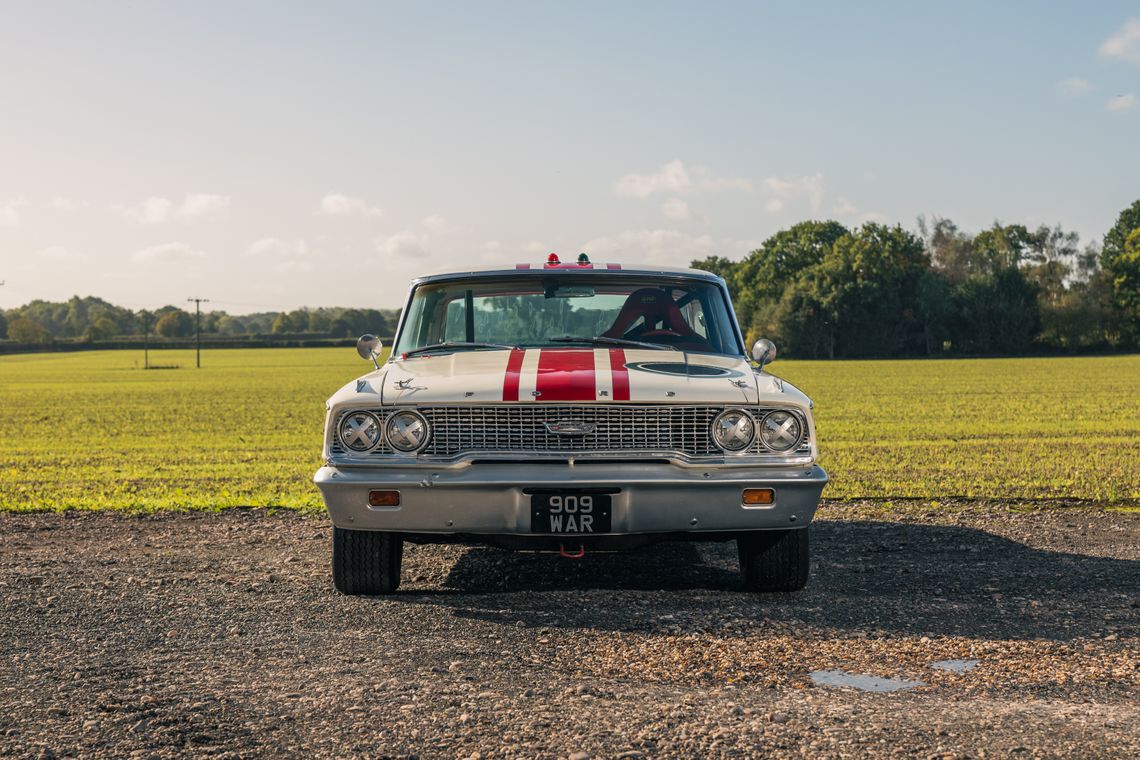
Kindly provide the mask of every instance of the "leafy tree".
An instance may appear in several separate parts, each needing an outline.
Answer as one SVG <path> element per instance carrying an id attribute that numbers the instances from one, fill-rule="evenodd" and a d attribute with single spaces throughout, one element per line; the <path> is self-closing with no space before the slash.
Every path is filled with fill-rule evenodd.
<path id="1" fill-rule="evenodd" d="M 47 328 L 35 320 L 23 317 L 16 317 L 9 322 L 8 329 L 8 335 L 11 340 L 18 343 L 33 344 L 45 344 L 51 342 L 52 336 Z"/>
<path id="2" fill-rule="evenodd" d="M 1128 339 L 1135 343 L 1140 342 L 1140 226 L 1132 231 L 1126 239 L 1122 252 L 1113 259 L 1111 269 L 1107 271 L 1111 288 L 1112 302 L 1119 312 L 1122 329 Z"/>
<path id="3" fill-rule="evenodd" d="M 962 231 L 950 220 L 934 216 L 930 223 L 921 215 L 918 219 L 918 227 L 932 261 L 932 266 L 942 275 L 951 282 L 961 282 L 974 273 L 978 266 L 978 260 L 975 254 L 974 237 Z"/>
<path id="4" fill-rule="evenodd" d="M 786 287 L 778 302 L 764 306 L 755 316 L 753 330 L 749 337 L 750 342 L 761 335 L 768 336 L 778 342 L 782 353 L 794 356 L 817 358 L 833 358 L 836 352 L 837 314 L 832 301 L 828 297 L 829 285 L 821 270 L 816 266 L 800 274 L 794 281 Z"/>
<path id="5" fill-rule="evenodd" d="M 1140 200 L 1137 200 L 1119 214 L 1116 222 L 1110 230 L 1104 235 L 1101 263 L 1104 270 L 1109 270 L 1113 260 L 1125 251 L 1127 239 L 1135 229 L 1140 228 Z"/>
<path id="6" fill-rule="evenodd" d="M 871 223 L 837 240 L 832 256 L 825 258 L 824 264 L 839 267 L 833 276 L 837 282 L 845 280 L 839 315 L 842 355 L 869 355 L 892 356 L 902 353 L 919 353 L 925 349 L 921 311 L 918 301 L 918 287 L 923 274 L 930 270 L 930 262 L 920 239 L 898 226 L 892 227 Z"/>
<path id="7" fill-rule="evenodd" d="M 0 340 L 7 338 L 8 334 L 8 324 L 7 319 L 3 311 L 0 311 Z"/>
<path id="8" fill-rule="evenodd" d="M 218 316 L 214 326 L 216 332 L 223 335 L 236 335 L 241 334 L 243 326 L 240 321 L 227 314 L 223 313 Z"/>
<path id="9" fill-rule="evenodd" d="M 164 307 L 165 312 L 159 317 L 155 325 L 155 332 L 159 335 L 167 338 L 188 337 L 194 334 L 195 325 L 194 319 L 189 313 L 173 307 Z"/>
<path id="10" fill-rule="evenodd" d="M 734 303 L 741 323 L 746 329 L 752 325 L 759 309 L 769 313 L 782 297 L 785 287 L 807 268 L 820 262 L 838 239 L 847 233 L 845 226 L 833 221 L 807 221 L 776 233 L 735 267 L 729 284 L 734 292 Z"/>
<path id="11" fill-rule="evenodd" d="M 739 266 L 738 262 L 734 262 L 727 258 L 719 256 L 711 256 L 701 260 L 693 260 L 690 265 L 691 268 L 712 272 L 729 282 Z"/>
<path id="12" fill-rule="evenodd" d="M 303 310 L 297 310 L 287 313 L 283 312 L 278 315 L 272 326 L 272 332 L 276 334 L 294 334 L 306 332 L 308 330 L 309 320 L 307 312 Z"/>
<path id="13" fill-rule="evenodd" d="M 957 352 L 984 354 L 1014 354 L 1023 353 L 1031 349 L 1034 337 L 1038 334 L 1040 321 L 1037 305 L 1037 289 L 1016 267 L 1007 267 L 990 274 L 979 274 L 956 286 L 953 291 L 956 312 L 953 330 L 953 346 Z"/>
<path id="14" fill-rule="evenodd" d="M 108 340 L 114 337 L 118 334 L 118 327 L 112 319 L 106 316 L 98 316 L 87 328 L 84 334 L 84 338 L 89 341 Z"/>
<path id="15" fill-rule="evenodd" d="M 869 224 L 837 237 L 817 261 L 810 263 L 814 255 L 799 258 L 802 267 L 783 289 L 778 300 L 762 299 L 753 316 L 753 337 L 762 333 L 774 337 L 793 355 L 820 357 L 882 355 L 923 352 L 927 348 L 925 313 L 919 301 L 920 287 L 930 272 L 930 263 L 920 239 L 899 227 Z"/>
<path id="16" fill-rule="evenodd" d="M 1137 259 L 1137 249 L 1139 245 L 1134 234 L 1140 229 L 1140 199 L 1120 213 L 1114 226 L 1105 234 L 1101 258 L 1101 263 L 1111 290 L 1111 303 L 1117 314 L 1118 322 L 1123 339 L 1133 345 L 1140 345 L 1140 263 Z"/>
<path id="17" fill-rule="evenodd" d="M 955 310 L 950 282 L 940 272 L 930 269 L 921 274 L 916 285 L 916 297 L 919 317 L 921 322 L 924 350 L 927 355 L 936 355 L 943 352 L 949 342 Z"/>

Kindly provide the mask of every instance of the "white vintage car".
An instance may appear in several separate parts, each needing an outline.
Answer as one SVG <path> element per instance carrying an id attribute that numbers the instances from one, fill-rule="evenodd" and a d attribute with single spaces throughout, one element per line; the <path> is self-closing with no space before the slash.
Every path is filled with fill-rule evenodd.
<path id="1" fill-rule="evenodd" d="M 328 402 L 323 465 L 314 476 L 333 522 L 333 576 L 336 589 L 348 594 L 389 594 L 398 588 L 404 541 L 492 545 L 506 548 L 550 550 L 578 559 L 590 552 L 631 548 L 662 540 L 737 541 L 744 588 L 755 591 L 795 591 L 806 585 L 809 569 L 809 527 L 828 476 L 818 465 L 811 401 L 800 390 L 763 370 L 776 354 L 770 341 L 758 341 L 749 363 L 724 280 L 699 270 L 591 263 L 584 253 L 575 262 L 561 263 L 554 254 L 546 263 L 421 277 L 413 282 L 388 361 L 378 364 L 379 340 L 363 336 L 357 347 L 376 369 L 342 388 Z"/>

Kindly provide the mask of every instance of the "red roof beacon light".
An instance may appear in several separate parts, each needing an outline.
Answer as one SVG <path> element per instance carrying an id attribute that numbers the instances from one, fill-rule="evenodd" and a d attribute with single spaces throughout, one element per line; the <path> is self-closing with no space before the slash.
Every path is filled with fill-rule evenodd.
<path id="1" fill-rule="evenodd" d="M 551 252 L 548 257 L 547 263 L 553 265 L 557 265 L 561 263 L 558 256 L 556 252 Z"/>

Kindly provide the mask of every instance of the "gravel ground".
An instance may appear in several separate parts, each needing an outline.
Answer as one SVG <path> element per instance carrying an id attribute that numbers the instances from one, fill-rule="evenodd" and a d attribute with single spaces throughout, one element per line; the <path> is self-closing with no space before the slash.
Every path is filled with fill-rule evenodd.
<path id="1" fill-rule="evenodd" d="M 411 546 L 405 552 L 404 587 L 396 598 L 345 598 L 332 591 L 328 566 L 330 527 L 325 517 L 258 511 L 140 516 L 100 513 L 0 515 L 0 754 L 21 756 L 299 755 L 461 757 L 637 757 L 795 755 L 814 757 L 895 754 L 924 757 L 1140 756 L 1140 514 L 1071 507 L 1039 511 L 980 504 L 891 507 L 831 503 L 813 528 L 813 577 L 806 592 L 758 597 L 740 591 L 733 545 L 672 544 L 620 555 L 591 555 L 582 560 L 478 548 Z M 825 670 L 920 681 L 917 687 L 883 694 L 814 683 L 810 673 Z M 960 674 L 931 666 L 945 659 L 977 660 L 975 668 Z"/>

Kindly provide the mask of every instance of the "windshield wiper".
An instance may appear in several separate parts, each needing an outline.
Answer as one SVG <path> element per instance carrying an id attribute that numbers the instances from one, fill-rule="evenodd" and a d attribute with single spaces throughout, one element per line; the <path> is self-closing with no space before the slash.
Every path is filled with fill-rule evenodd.
<path id="1" fill-rule="evenodd" d="M 404 352 L 402 356 L 406 357 L 421 353 L 436 351 L 455 351 L 464 350 L 494 349 L 511 350 L 520 348 L 516 345 L 481 342 L 443 342 L 441 343 L 427 345 Z"/>
<path id="2" fill-rule="evenodd" d="M 564 336 L 562 337 L 549 338 L 550 342 L 571 343 L 576 342 L 594 345 L 598 344 L 605 345 L 627 346 L 654 349 L 665 349 L 675 351 L 680 351 L 680 349 L 670 345 L 647 342 L 618 338 L 612 338 L 603 336 L 593 337 L 582 337 Z"/>

